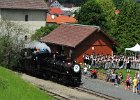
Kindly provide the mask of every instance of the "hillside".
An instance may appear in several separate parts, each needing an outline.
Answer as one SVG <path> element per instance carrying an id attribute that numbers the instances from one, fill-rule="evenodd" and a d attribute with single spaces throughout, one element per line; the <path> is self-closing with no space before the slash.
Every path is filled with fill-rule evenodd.
<path id="1" fill-rule="evenodd" d="M 7 69 L 0 67 L 0 100 L 53 100 L 53 98 L 49 96 L 44 92 L 35 87 L 28 83 L 22 80 L 18 75 L 11 71 Z"/>

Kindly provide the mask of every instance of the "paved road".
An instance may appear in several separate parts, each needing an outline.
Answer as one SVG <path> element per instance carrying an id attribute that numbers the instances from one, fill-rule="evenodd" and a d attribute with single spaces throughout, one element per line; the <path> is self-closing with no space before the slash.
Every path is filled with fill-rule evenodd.
<path id="1" fill-rule="evenodd" d="M 106 82 L 102 80 L 96 79 L 92 79 L 88 77 L 88 78 L 84 76 L 82 78 L 83 85 L 80 86 L 91 90 L 92 90 L 105 94 L 111 96 L 119 98 L 122 100 L 140 100 L 140 94 L 132 93 L 132 90 L 126 90 L 123 88 L 119 86 L 120 87 L 116 87 L 110 83 Z"/>

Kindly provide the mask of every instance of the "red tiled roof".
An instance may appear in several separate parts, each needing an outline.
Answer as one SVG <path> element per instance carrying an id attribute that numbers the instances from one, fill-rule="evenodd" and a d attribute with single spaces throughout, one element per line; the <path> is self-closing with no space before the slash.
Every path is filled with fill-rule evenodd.
<path id="1" fill-rule="evenodd" d="M 61 16 L 57 17 L 57 24 L 66 23 L 76 23 L 77 21 L 75 18 L 67 16 Z"/>
<path id="2" fill-rule="evenodd" d="M 57 22 L 56 19 L 57 15 L 56 17 L 55 15 L 53 19 L 51 15 L 47 15 L 46 21 L 49 23 L 56 23 Z"/>
<path id="3" fill-rule="evenodd" d="M 54 19 L 50 16 L 52 15 L 47 15 L 47 19 L 46 19 L 48 23 L 53 23 L 51 22 L 59 24 L 64 23 L 76 23 L 77 21 L 75 18 L 67 16 L 63 16 L 63 15 L 57 17 L 56 15 Z"/>
<path id="4" fill-rule="evenodd" d="M 44 0 L 0 0 L 0 8 L 13 9 L 31 9 L 44 10 L 48 10 L 49 8 L 47 4 Z"/>
<path id="5" fill-rule="evenodd" d="M 62 10 L 60 8 L 52 7 L 54 8 L 50 8 L 50 12 L 48 13 L 52 14 L 56 14 L 61 15 L 59 14 L 64 14 Z"/>
<path id="6" fill-rule="evenodd" d="M 47 43 L 51 43 L 55 44 L 68 46 L 70 47 L 74 47 L 74 48 L 85 39 L 97 30 L 98 30 L 98 28 L 93 26 L 79 25 L 65 24 L 61 24 L 59 27 L 46 36 L 45 36 L 40 40 Z"/>

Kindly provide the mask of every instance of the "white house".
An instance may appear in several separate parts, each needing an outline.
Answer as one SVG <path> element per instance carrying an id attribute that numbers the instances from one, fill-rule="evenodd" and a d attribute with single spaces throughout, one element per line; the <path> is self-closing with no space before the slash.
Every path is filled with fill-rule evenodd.
<path id="1" fill-rule="evenodd" d="M 49 0 L 51 1 L 50 4 L 51 2 L 50 7 L 52 7 L 61 8 L 63 6 L 56 0 L 52 1 L 54 0 Z"/>
<path id="2" fill-rule="evenodd" d="M 0 0 L 0 19 L 5 19 L 22 25 L 26 28 L 30 28 L 29 29 L 33 34 L 37 28 L 38 30 L 41 26 L 45 26 L 46 24 L 46 18 L 47 12 L 49 8 L 45 1 L 43 0 Z"/>

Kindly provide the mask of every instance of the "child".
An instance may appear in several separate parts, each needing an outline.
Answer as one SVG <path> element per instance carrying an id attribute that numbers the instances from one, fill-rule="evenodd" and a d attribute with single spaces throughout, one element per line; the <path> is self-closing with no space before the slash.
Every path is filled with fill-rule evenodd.
<path id="1" fill-rule="evenodd" d="M 136 77 L 134 77 L 133 82 L 133 93 L 137 93 L 137 87 L 138 81 Z"/>
<path id="2" fill-rule="evenodd" d="M 97 70 L 95 69 L 94 68 L 91 72 L 91 78 L 92 78 L 96 79 L 97 77 Z"/>
<path id="3" fill-rule="evenodd" d="M 126 85 L 125 89 L 130 89 L 130 75 L 128 74 L 127 74 L 126 79 L 125 83 L 126 81 Z"/>
<path id="4" fill-rule="evenodd" d="M 87 67 L 84 67 L 84 75 L 88 74 L 87 73 Z"/>

